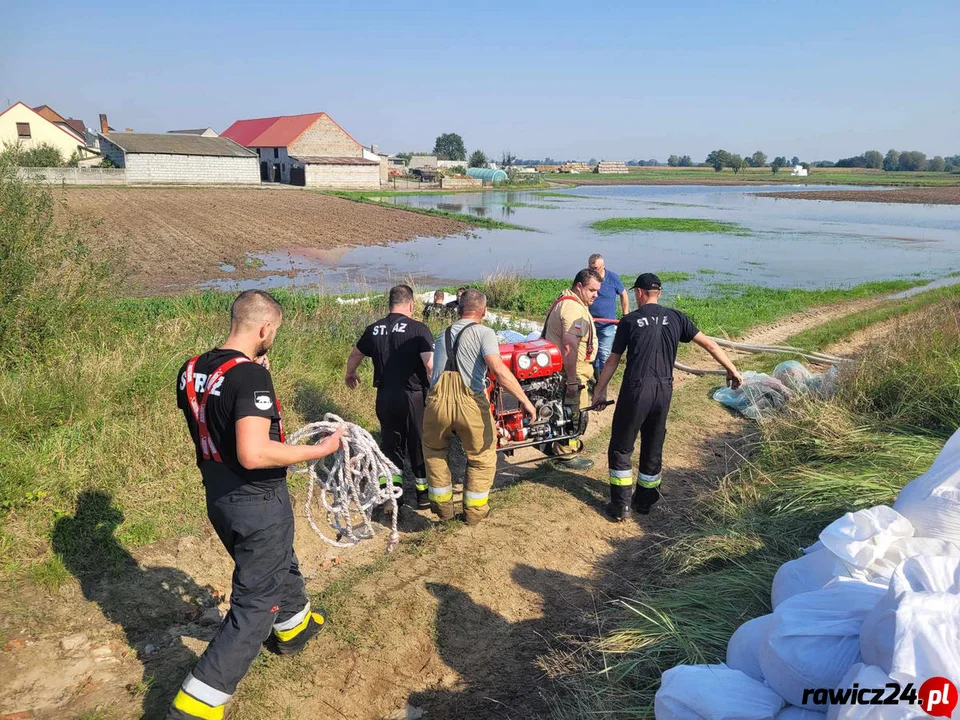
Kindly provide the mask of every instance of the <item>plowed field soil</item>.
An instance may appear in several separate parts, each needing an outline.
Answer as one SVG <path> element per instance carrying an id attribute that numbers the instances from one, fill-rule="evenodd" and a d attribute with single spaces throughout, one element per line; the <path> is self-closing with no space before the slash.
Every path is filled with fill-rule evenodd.
<path id="1" fill-rule="evenodd" d="M 311 192 L 290 189 L 162 188 L 64 189 L 57 218 L 91 218 L 101 222 L 93 241 L 95 253 L 119 252 L 119 261 L 126 265 L 131 293 L 176 292 L 201 281 L 256 276 L 263 273 L 247 263 L 248 253 L 305 248 L 327 250 L 352 246 L 385 244 L 425 236 L 438 237 L 465 232 L 471 228 L 465 223 L 384 207 L 378 207 Z M 220 268 L 224 264 L 237 268 L 232 273 Z"/>
<path id="2" fill-rule="evenodd" d="M 770 197 L 790 199 L 885 203 L 931 204 L 960 205 L 960 186 L 945 186 L 941 187 L 904 188 L 881 190 L 842 190 L 757 193 L 762 197 Z"/>

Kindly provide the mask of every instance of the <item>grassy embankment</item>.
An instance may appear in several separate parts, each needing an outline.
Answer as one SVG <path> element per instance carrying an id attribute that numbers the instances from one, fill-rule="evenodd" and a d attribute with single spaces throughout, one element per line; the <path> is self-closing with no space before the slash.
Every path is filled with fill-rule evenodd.
<path id="1" fill-rule="evenodd" d="M 799 555 L 826 525 L 848 511 L 892 502 L 901 487 L 927 469 L 948 436 L 960 425 L 960 319 L 960 289 L 954 286 L 843 318 L 790 339 L 810 347 L 821 347 L 866 325 L 919 310 L 882 342 L 864 351 L 865 361 L 843 372 L 837 397 L 827 402 L 798 402 L 786 414 L 763 423 L 742 467 L 726 478 L 681 520 L 687 530 L 667 543 L 646 551 L 635 572 L 636 592 L 611 603 L 605 613 L 603 633 L 584 644 L 578 657 L 579 669 L 558 677 L 565 690 L 556 700 L 557 717 L 570 718 L 587 716 L 653 718 L 652 703 L 662 672 L 676 664 L 723 662 L 728 638 L 742 622 L 770 611 L 771 578 L 782 563 Z"/>
<path id="2" fill-rule="evenodd" d="M 591 173 L 565 174 L 550 174 L 543 176 L 550 182 L 579 185 L 598 184 L 705 184 L 717 183 L 732 184 L 776 184 L 920 186 L 959 185 L 960 173 L 932 172 L 888 172 L 877 170 L 834 168 L 812 168 L 808 177 L 792 177 L 788 167 L 775 174 L 768 168 L 747 168 L 735 174 L 729 168 L 717 173 L 711 168 L 699 168 L 639 167 L 626 174 L 602 175 Z"/>
<path id="3" fill-rule="evenodd" d="M 680 218 L 644 217 L 629 217 L 627 218 L 612 218 L 596 221 L 589 226 L 593 229 L 607 234 L 638 231 L 681 232 L 695 232 L 729 234 L 741 236 L 749 236 L 751 232 L 738 223 L 703 219 Z"/>

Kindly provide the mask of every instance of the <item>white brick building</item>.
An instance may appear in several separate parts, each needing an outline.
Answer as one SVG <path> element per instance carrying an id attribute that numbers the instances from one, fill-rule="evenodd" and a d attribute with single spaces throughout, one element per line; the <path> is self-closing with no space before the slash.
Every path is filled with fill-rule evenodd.
<path id="1" fill-rule="evenodd" d="M 142 183 L 195 184 L 259 184 L 260 178 L 256 154 L 227 138 L 190 135 L 128 133 L 113 133 L 106 135 L 101 133 L 99 137 L 101 154 L 126 172 L 126 182 L 134 184 Z"/>

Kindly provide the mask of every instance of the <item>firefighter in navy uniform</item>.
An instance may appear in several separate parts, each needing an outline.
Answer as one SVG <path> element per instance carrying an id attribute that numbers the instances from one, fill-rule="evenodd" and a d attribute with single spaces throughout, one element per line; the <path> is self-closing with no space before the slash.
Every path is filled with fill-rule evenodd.
<path id="1" fill-rule="evenodd" d="M 425 400 L 433 370 L 433 352 L 434 338 L 426 325 L 412 318 L 414 310 L 414 293 L 409 285 L 397 285 L 389 291 L 389 314 L 367 327 L 348 357 L 345 374 L 345 384 L 353 390 L 359 383 L 358 368 L 365 357 L 372 357 L 374 369 L 373 385 L 377 388 L 376 411 L 381 428 L 381 450 L 401 471 L 401 475 L 381 479 L 382 485 L 392 480 L 396 487 L 403 488 L 404 455 L 408 457 L 415 482 L 418 508 L 429 508 L 428 488 L 423 449 L 421 445 Z M 398 501 L 398 508 L 403 502 L 402 496 Z"/>
<path id="2" fill-rule="evenodd" d="M 315 445 L 293 446 L 285 445 L 280 411 L 266 358 L 282 319 L 281 305 L 267 293 L 251 289 L 240 294 L 231 307 L 231 331 L 222 345 L 188 361 L 178 372 L 177 403 L 183 412 L 196 449 L 196 459 L 204 483 L 209 520 L 235 564 L 230 609 L 213 640 L 184 681 L 169 710 L 168 719 L 201 718 L 219 720 L 240 681 L 265 642 L 279 655 L 298 653 L 325 623 L 323 614 L 311 608 L 293 548 L 294 521 L 286 480 L 286 466 L 327 456 L 339 448 L 342 429 Z"/>
<path id="3" fill-rule="evenodd" d="M 672 396 L 673 368 L 680 342 L 695 342 L 709 352 L 727 372 L 728 383 L 736 389 L 743 379 L 725 352 L 712 340 L 703 334 L 684 313 L 659 305 L 662 286 L 660 278 L 650 272 L 639 276 L 633 286 L 638 309 L 622 317 L 617 329 L 611 353 L 594 390 L 593 401 L 597 404 L 606 400 L 606 388 L 618 366 L 623 353 L 627 352 L 627 364 L 615 409 L 608 452 L 611 500 L 605 511 L 614 522 L 628 518 L 630 506 L 640 514 L 647 514 L 660 496 L 662 457 L 668 413 Z M 633 491 L 632 456 L 638 432 L 642 438 L 636 492 Z"/>

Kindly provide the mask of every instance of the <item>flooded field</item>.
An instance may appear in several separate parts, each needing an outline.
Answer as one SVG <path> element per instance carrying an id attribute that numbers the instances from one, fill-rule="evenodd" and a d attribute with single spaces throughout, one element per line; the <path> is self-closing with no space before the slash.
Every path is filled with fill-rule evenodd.
<path id="1" fill-rule="evenodd" d="M 683 271 L 691 276 L 682 289 L 692 292 L 718 280 L 781 287 L 816 287 L 839 286 L 886 278 L 915 276 L 936 277 L 960 270 L 960 207 L 849 202 L 798 202 L 790 199 L 759 197 L 755 193 L 784 189 L 759 186 L 596 186 L 549 192 L 515 192 L 389 197 L 383 202 L 471 214 L 525 226 L 533 231 L 480 229 L 446 238 L 420 238 L 383 247 L 344 248 L 328 252 L 276 251 L 256 256 L 266 270 L 275 270 L 277 275 L 255 281 L 254 285 L 319 285 L 328 292 L 381 288 L 407 277 L 424 284 L 456 284 L 476 281 L 495 270 L 514 271 L 536 277 L 572 276 L 594 251 L 605 255 L 607 266 L 625 275 L 648 271 Z M 635 231 L 612 234 L 600 233 L 589 226 L 597 220 L 626 217 L 697 218 L 740 224 L 742 234 L 690 232 Z M 245 283 L 221 282 L 219 288 L 243 288 Z M 794 193 L 822 190 L 808 185 Z"/>

